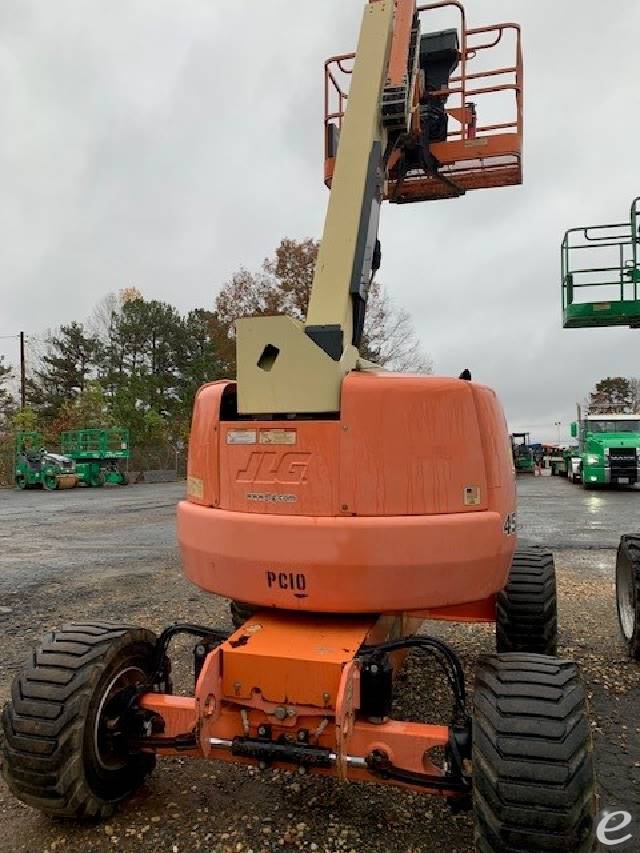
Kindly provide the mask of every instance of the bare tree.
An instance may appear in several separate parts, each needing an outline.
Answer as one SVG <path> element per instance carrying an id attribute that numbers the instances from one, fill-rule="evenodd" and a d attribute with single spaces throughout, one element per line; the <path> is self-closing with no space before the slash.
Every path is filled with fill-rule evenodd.
<path id="1" fill-rule="evenodd" d="M 286 314 L 304 320 L 308 306 L 319 242 L 309 239 L 302 241 L 284 239 L 276 250 L 274 258 L 265 260 L 260 270 L 254 272 L 241 268 L 222 288 L 215 301 L 215 313 L 222 334 L 233 348 L 235 320 L 249 316 Z M 363 357 L 387 369 L 408 372 L 430 373 L 432 368 L 431 360 L 424 350 L 407 311 L 398 307 L 388 295 L 383 285 L 374 280 L 370 287 L 365 325 L 361 350 Z M 234 354 L 230 351 L 228 355 L 230 363 L 234 363 Z"/>
<path id="2" fill-rule="evenodd" d="M 625 377 L 618 376 L 605 378 L 596 383 L 595 389 L 591 392 L 588 402 L 588 413 L 593 414 L 628 414 L 634 412 L 637 399 L 634 399 L 634 388 L 633 381 Z"/>
<path id="3" fill-rule="evenodd" d="M 380 282 L 374 281 L 370 289 L 363 338 L 363 355 L 388 370 L 428 374 L 432 373 L 433 367 L 431 359 L 424 349 L 415 329 L 409 311 L 396 305 Z"/>

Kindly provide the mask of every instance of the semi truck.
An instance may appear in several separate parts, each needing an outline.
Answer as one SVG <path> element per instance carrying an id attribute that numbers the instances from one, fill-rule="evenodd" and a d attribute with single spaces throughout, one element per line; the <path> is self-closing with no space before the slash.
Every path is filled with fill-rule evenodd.
<path id="1" fill-rule="evenodd" d="M 579 470 L 574 477 L 574 481 L 581 481 L 585 489 L 602 485 L 631 485 L 640 481 L 640 414 L 589 414 L 571 425 L 571 435 L 579 440 Z"/>

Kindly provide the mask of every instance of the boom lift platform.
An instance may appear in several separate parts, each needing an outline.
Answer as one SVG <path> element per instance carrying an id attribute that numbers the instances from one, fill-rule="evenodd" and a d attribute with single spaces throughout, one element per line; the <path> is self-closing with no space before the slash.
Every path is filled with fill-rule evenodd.
<path id="1" fill-rule="evenodd" d="M 640 327 L 640 300 L 638 291 L 640 284 L 640 197 L 636 197 L 631 204 L 629 220 L 622 223 L 572 228 L 565 233 L 561 248 L 561 272 L 563 324 L 565 328 L 578 328 L 618 326 Z"/>
<path id="2" fill-rule="evenodd" d="M 417 8 L 414 0 L 373 0 L 365 6 L 346 109 L 336 119 L 329 205 L 305 323 L 286 317 L 255 317 L 237 323 L 237 380 L 204 385 L 196 398 L 189 447 L 187 498 L 178 507 L 178 536 L 186 575 L 203 590 L 230 598 L 235 631 L 230 636 L 213 627 L 176 623 L 157 636 L 147 630 L 94 623 L 68 625 L 48 636 L 18 679 L 5 713 L 5 776 L 15 795 L 49 813 L 70 816 L 103 816 L 139 785 L 158 755 L 188 755 L 306 771 L 345 780 L 389 784 L 444 797 L 457 808 L 475 802 L 476 844 L 483 851 L 590 851 L 593 839 L 594 785 L 585 695 L 574 664 L 556 659 L 556 600 L 553 558 L 541 548 L 516 548 L 515 483 L 505 418 L 493 390 L 464 379 L 388 374 L 359 355 L 369 284 L 380 263 L 378 223 L 381 202 L 449 197 L 475 187 L 517 184 L 520 180 L 521 64 L 518 41 L 515 68 L 516 118 L 478 127 L 471 101 L 473 51 L 490 51 L 512 24 L 468 31 L 458 2 Z M 391 719 L 394 676 L 409 649 L 434 657 L 452 694 L 444 722 L 416 723 Z M 459 658 L 452 646 L 416 630 L 425 618 L 467 622 L 496 621 L 497 652 L 478 662 L 473 711 Z M 193 696 L 174 695 L 171 688 L 169 646 L 172 636 L 186 633 L 195 636 Z M 432 12 L 445 4 L 461 12 L 458 33 L 429 31 Z M 444 106 L 454 88 L 462 94 L 462 111 Z M 476 32 L 487 42 L 471 47 Z"/>
<path id="3" fill-rule="evenodd" d="M 457 2 L 440 2 L 403 9 L 404 19 L 399 19 L 382 102 L 382 122 L 387 132 L 386 156 L 388 177 L 384 197 L 394 204 L 458 197 L 469 190 L 522 184 L 523 94 L 523 67 L 520 27 L 512 22 L 475 28 L 467 28 L 464 6 Z M 325 184 L 331 187 L 336 161 L 337 149 L 345 118 L 355 52 L 332 57 L 325 62 Z M 420 21 L 436 10 L 453 11 L 458 20 L 456 29 L 420 34 Z M 497 114 L 498 121 L 483 118 L 483 114 L 496 115 L 494 102 L 499 95 L 507 96 L 508 107 Z M 496 64 L 495 56 L 507 57 L 508 64 Z"/>

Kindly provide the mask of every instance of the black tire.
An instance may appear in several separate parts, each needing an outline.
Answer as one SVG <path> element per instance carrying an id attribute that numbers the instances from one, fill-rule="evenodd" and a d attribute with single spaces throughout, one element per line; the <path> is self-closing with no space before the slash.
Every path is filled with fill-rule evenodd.
<path id="1" fill-rule="evenodd" d="M 498 594 L 496 606 L 496 649 L 498 653 L 518 652 L 543 654 L 553 656 L 557 650 L 557 600 L 555 566 L 552 552 L 536 546 L 517 548 L 515 553 L 506 587 Z"/>
<path id="2" fill-rule="evenodd" d="M 122 471 L 121 476 L 120 485 L 123 486 L 129 485 L 129 478 L 128 473 Z"/>
<path id="3" fill-rule="evenodd" d="M 476 674 L 473 731 L 473 790 L 476 851 L 480 853 L 522 853 L 545 850 L 549 853 L 586 853 L 593 849 L 595 825 L 595 785 L 590 727 L 584 688 L 575 663 L 537 655 L 510 654 L 489 656 L 479 659 Z"/>
<path id="4" fill-rule="evenodd" d="M 632 659 L 640 662 L 640 536 L 623 535 L 618 546 L 616 562 L 616 600 L 619 626 L 623 640 Z"/>
<path id="5" fill-rule="evenodd" d="M 18 476 L 17 476 L 15 481 L 16 483 L 16 487 L 20 490 L 25 490 L 27 487 L 26 477 L 20 475 Z"/>
<path id="6" fill-rule="evenodd" d="M 81 819 L 105 818 L 111 814 L 116 804 L 137 789 L 155 765 L 155 756 L 148 754 L 115 753 L 106 746 L 99 724 L 107 701 L 117 695 L 118 687 L 129 687 L 147 680 L 151 673 L 156 636 L 149 630 L 105 623 L 66 624 L 62 629 L 46 635 L 40 647 L 33 651 L 20 674 L 13 680 L 11 700 L 4 707 L 2 718 L 5 735 L 2 771 L 9 788 L 19 799 L 51 816 Z"/>
<path id="7" fill-rule="evenodd" d="M 53 491 L 57 489 L 57 480 L 55 475 L 45 475 L 42 479 L 42 489 L 49 491 Z"/>
<path id="8" fill-rule="evenodd" d="M 242 602 L 232 600 L 230 603 L 230 608 L 231 620 L 234 628 L 239 628 L 256 612 L 256 608 Z"/>

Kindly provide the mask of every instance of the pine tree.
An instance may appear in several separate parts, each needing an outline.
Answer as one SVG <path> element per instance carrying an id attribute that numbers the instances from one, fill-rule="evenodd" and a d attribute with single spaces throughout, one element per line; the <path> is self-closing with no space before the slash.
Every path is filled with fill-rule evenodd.
<path id="1" fill-rule="evenodd" d="M 100 345 L 95 336 L 85 333 L 83 325 L 74 321 L 69 325 L 62 325 L 57 333 L 51 334 L 47 341 L 47 352 L 42 358 L 41 368 L 34 372 L 34 396 L 45 417 L 54 417 L 58 415 L 63 404 L 74 399 L 84 391 L 87 383 L 94 375 Z"/>

